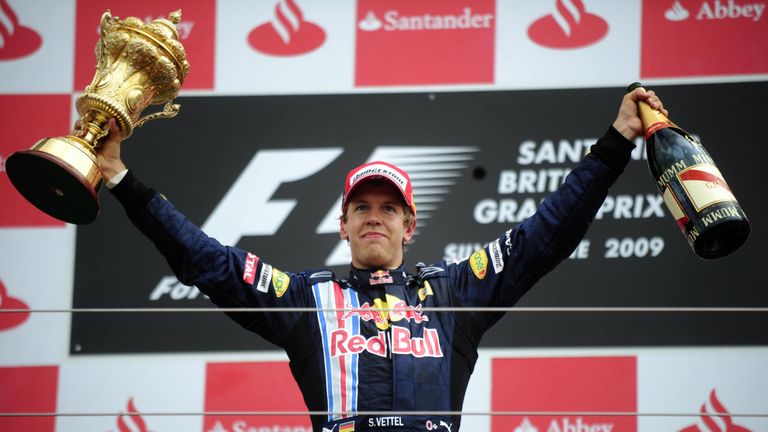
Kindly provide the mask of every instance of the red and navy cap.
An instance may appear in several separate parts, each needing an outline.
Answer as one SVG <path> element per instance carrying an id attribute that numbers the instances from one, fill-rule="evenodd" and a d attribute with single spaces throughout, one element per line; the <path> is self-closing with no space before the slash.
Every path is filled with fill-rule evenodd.
<path id="1" fill-rule="evenodd" d="M 382 179 L 387 181 L 394 186 L 401 194 L 405 202 L 411 210 L 414 216 L 416 215 L 416 206 L 413 197 L 413 192 L 412 183 L 408 174 L 400 168 L 391 164 L 381 161 L 374 161 L 365 164 L 353 169 L 347 174 L 342 202 L 342 212 L 346 207 L 348 198 L 358 186 L 372 179 Z"/>

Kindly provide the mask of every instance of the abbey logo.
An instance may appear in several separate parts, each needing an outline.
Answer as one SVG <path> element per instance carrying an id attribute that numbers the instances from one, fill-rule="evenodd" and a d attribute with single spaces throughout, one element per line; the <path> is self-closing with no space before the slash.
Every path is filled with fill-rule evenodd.
<path id="1" fill-rule="evenodd" d="M 307 180 L 333 163 L 343 152 L 344 148 L 335 147 L 330 148 L 262 150 L 257 152 L 200 228 L 225 245 L 236 245 L 243 237 L 256 236 L 274 236 L 298 204 L 296 199 L 272 199 L 275 193 L 282 184 L 302 180 Z M 416 206 L 428 203 L 419 209 L 420 221 L 429 219 L 448 195 L 452 186 L 473 160 L 477 147 L 395 147 L 383 146 L 375 148 L 366 161 L 385 160 L 392 161 L 407 171 L 418 172 L 420 176 L 412 179 Z M 166 296 L 173 300 L 193 300 L 201 295 L 197 289 L 179 283 L 175 277 L 169 275 L 161 278 L 149 295 L 150 301 L 157 301 Z M 321 236 L 330 235 L 338 237 L 339 230 L 338 219 L 341 206 L 343 178 L 339 180 L 339 196 L 335 202 L 329 203 L 325 215 L 318 223 L 314 233 Z M 334 248 L 327 252 L 322 265 L 326 267 L 346 265 L 352 261 L 347 241 L 338 240 Z M 257 283 L 262 293 L 267 291 L 260 275 L 255 275 L 256 267 L 255 259 L 249 273 L 247 261 L 243 277 L 246 282 Z M 449 156 L 452 161 L 450 167 L 437 161 Z M 291 170 L 284 169 L 286 159 L 291 161 Z M 439 188 L 431 187 L 438 181 L 444 186 Z M 259 215 L 259 217 L 243 217 L 243 215 Z M 263 258 L 269 251 L 260 251 Z M 306 262 L 307 267 L 318 262 Z"/>
<path id="2" fill-rule="evenodd" d="M 711 20 L 718 20 L 737 19 L 750 20 L 756 22 L 760 20 L 763 16 L 766 4 L 762 2 L 755 2 L 749 3 L 732 0 L 722 1 L 724 0 L 704 1 L 694 9 L 686 8 L 684 4 L 679 0 L 675 0 L 673 4 L 664 12 L 664 16 L 667 20 L 675 22 L 684 21 L 690 18 L 700 21 Z"/>

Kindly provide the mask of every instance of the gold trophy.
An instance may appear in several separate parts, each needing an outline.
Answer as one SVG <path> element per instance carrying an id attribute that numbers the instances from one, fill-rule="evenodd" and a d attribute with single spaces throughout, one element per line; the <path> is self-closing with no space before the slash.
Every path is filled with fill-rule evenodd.
<path id="1" fill-rule="evenodd" d="M 28 201 L 52 217 L 74 224 L 86 224 L 96 219 L 99 211 L 98 192 L 102 183 L 102 175 L 98 166 L 97 155 L 102 139 L 109 133 L 109 120 L 114 117 L 125 139 L 131 135 L 134 129 L 153 119 L 174 117 L 179 112 L 179 105 L 173 103 L 189 70 L 189 65 L 175 25 L 181 20 L 181 10 L 170 13 L 167 19 L 159 18 L 147 24 L 135 16 L 122 20 L 112 16 L 109 10 L 102 15 L 99 40 L 96 47 L 97 71 L 92 81 L 75 102 L 82 126 L 72 135 L 41 139 L 31 149 L 14 153 L 6 160 L 6 171 L 13 185 Z M 142 111 L 150 105 L 165 104 L 163 110 L 140 118 Z"/>

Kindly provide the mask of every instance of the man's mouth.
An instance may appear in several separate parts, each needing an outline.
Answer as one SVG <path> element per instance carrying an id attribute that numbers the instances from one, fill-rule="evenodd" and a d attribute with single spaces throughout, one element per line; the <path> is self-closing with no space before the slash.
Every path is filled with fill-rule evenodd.
<path id="1" fill-rule="evenodd" d="M 376 232 L 368 232 L 364 234 L 363 233 L 363 238 L 368 239 L 383 239 L 387 237 L 382 233 Z"/>

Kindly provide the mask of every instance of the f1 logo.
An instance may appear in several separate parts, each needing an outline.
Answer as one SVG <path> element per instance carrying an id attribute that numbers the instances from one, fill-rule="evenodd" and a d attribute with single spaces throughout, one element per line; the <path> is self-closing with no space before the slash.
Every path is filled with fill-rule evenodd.
<path id="1" fill-rule="evenodd" d="M 274 235 L 296 206 L 297 201 L 293 199 L 272 200 L 272 196 L 282 184 L 308 178 L 326 168 L 344 152 L 343 148 L 334 148 L 263 150 L 256 154 L 201 227 L 209 235 L 218 239 L 222 244 L 236 245 L 242 237 Z M 473 160 L 477 147 L 393 147 L 377 147 L 368 158 L 368 162 L 375 160 L 387 160 L 408 171 L 419 172 L 419 177 L 412 179 L 416 204 L 419 208 L 420 217 L 426 219 L 460 176 L 461 171 Z M 181 284 L 172 276 L 164 276 L 149 295 L 150 300 L 157 300 L 167 293 L 173 300 L 194 299 L 200 294 L 198 290 Z M 315 230 L 317 235 L 338 233 L 341 198 L 341 190 L 337 198 Z M 349 248 L 345 241 L 339 241 L 324 261 L 325 267 L 348 264 L 351 260 Z M 291 160 L 291 170 L 285 169 L 285 160 Z M 429 202 L 431 206 L 419 205 L 420 199 Z"/>

